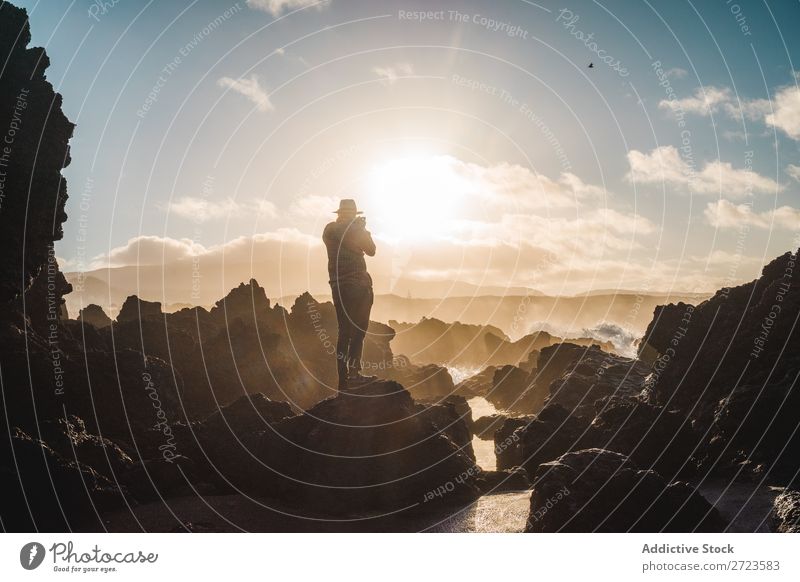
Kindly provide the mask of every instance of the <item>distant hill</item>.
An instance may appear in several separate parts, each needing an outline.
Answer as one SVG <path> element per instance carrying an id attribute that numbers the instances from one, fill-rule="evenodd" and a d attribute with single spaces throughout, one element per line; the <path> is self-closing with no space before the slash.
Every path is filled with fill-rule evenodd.
<path id="1" fill-rule="evenodd" d="M 381 294 L 378 287 L 372 314 L 372 320 L 386 323 L 390 320 L 416 322 L 424 317 L 435 318 L 447 322 L 497 326 L 514 341 L 532 331 L 545 331 L 563 337 L 583 336 L 585 330 L 606 323 L 612 323 L 639 336 L 649 324 L 656 306 L 682 301 L 696 305 L 711 295 L 681 292 L 640 294 L 635 291 L 618 291 L 594 292 L 572 296 L 549 296 L 535 290 L 515 287 L 506 292 L 495 286 L 479 287 L 465 283 L 426 283 L 421 288 L 433 295 L 426 297 L 412 297 L 395 294 Z M 74 291 L 65 297 L 69 313 L 76 317 L 80 308 L 92 303 L 99 305 L 113 318 L 127 297 L 134 294 L 143 299 L 162 302 L 168 312 L 190 305 L 210 306 L 220 297 L 250 278 L 251 265 L 226 265 L 225 269 L 208 269 L 180 261 L 165 269 L 160 266 L 126 267 L 96 270 L 85 273 L 67 273 L 65 278 L 73 284 Z M 255 277 L 264 287 L 268 295 L 281 305 L 292 306 L 295 298 L 305 291 L 298 282 L 292 283 L 299 288 L 288 288 L 288 282 L 280 277 L 265 273 Z M 325 282 L 304 281 L 322 292 L 313 294 L 321 300 L 331 300 Z"/>

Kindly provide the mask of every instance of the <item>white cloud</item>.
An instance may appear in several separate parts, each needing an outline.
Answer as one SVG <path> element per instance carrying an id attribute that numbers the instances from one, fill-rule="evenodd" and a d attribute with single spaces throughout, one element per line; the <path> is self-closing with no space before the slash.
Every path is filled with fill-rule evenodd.
<path id="1" fill-rule="evenodd" d="M 659 146 L 647 154 L 633 149 L 628 154 L 630 170 L 626 177 L 629 181 L 639 183 L 662 183 L 685 188 L 691 192 L 699 194 L 721 194 L 732 197 L 742 197 L 756 192 L 773 193 L 784 188 L 775 181 L 751 170 L 734 168 L 730 163 L 717 160 L 707 163 L 699 171 L 682 158 L 677 148 L 673 146 Z"/>
<path id="2" fill-rule="evenodd" d="M 792 164 L 788 164 L 785 170 L 788 175 L 796 181 L 800 182 L 800 166 Z"/>
<path id="3" fill-rule="evenodd" d="M 665 71 L 665 75 L 669 78 L 674 79 L 680 79 L 685 78 L 688 74 L 687 70 L 679 67 L 675 67 L 669 69 Z"/>
<path id="4" fill-rule="evenodd" d="M 413 75 L 414 71 L 412 65 L 408 63 L 400 63 L 393 66 L 377 66 L 372 68 L 372 72 L 389 84 L 394 84 L 400 77 Z"/>
<path id="5" fill-rule="evenodd" d="M 142 235 L 131 239 L 124 245 L 112 249 L 106 254 L 94 257 L 92 262 L 91 269 L 132 265 L 159 265 L 193 257 L 205 253 L 206 248 L 190 239 L 178 239 L 147 235 Z"/>
<path id="6" fill-rule="evenodd" d="M 168 208 L 169 212 L 181 217 L 198 222 L 206 222 L 210 220 L 222 218 L 233 214 L 237 214 L 240 210 L 239 204 L 235 201 L 229 198 L 219 201 L 215 201 L 197 197 L 186 196 L 180 198 L 176 201 L 170 202 Z"/>
<path id="7" fill-rule="evenodd" d="M 738 205 L 723 199 L 708 204 L 704 213 L 710 225 L 720 228 L 737 228 L 745 225 L 763 229 L 772 228 L 800 229 L 800 210 L 788 206 L 784 206 L 759 213 L 754 211 L 751 205 L 745 204 Z"/>
<path id="8" fill-rule="evenodd" d="M 739 99 L 728 87 L 698 87 L 690 97 L 671 100 L 665 99 L 659 102 L 659 108 L 672 111 L 676 113 L 684 112 L 707 116 L 718 111 L 722 111 L 732 118 L 739 118 L 743 116 L 750 120 L 761 121 L 782 131 L 793 140 L 800 140 L 800 89 L 795 85 L 789 85 L 777 89 L 773 99 Z"/>
<path id="9" fill-rule="evenodd" d="M 314 6 L 319 10 L 331 3 L 330 0 L 325 0 L 321 1 L 317 0 L 247 0 L 247 4 L 250 8 L 266 12 L 274 16 L 278 16 L 283 12 L 287 12 L 297 9 Z"/>
<path id="10" fill-rule="evenodd" d="M 730 88 L 720 88 L 709 86 L 697 88 L 692 96 L 681 99 L 669 100 L 666 99 L 659 102 L 659 108 L 676 112 L 682 111 L 702 115 L 707 115 L 718 110 L 722 105 L 730 102 L 732 95 Z"/>
<path id="11" fill-rule="evenodd" d="M 216 82 L 219 86 L 227 88 L 242 95 L 255 104 L 257 110 L 264 112 L 273 111 L 274 107 L 270 100 L 269 95 L 265 89 L 261 86 L 257 75 L 253 74 L 248 78 L 242 78 L 236 79 L 228 77 L 222 77 Z"/>
<path id="12" fill-rule="evenodd" d="M 789 86 L 779 90 L 775 95 L 773 102 L 773 112 L 768 113 L 764 119 L 767 124 L 775 127 L 783 131 L 791 138 L 795 140 L 800 140 L 800 89 L 796 86 Z"/>
<path id="13" fill-rule="evenodd" d="M 277 209 L 273 203 L 264 199 L 241 202 L 228 198 L 218 201 L 200 197 L 184 196 L 175 201 L 169 203 L 167 210 L 171 213 L 186 219 L 201 223 L 219 219 L 254 215 L 260 217 L 273 218 L 277 216 Z"/>
<path id="14" fill-rule="evenodd" d="M 292 204 L 290 208 L 290 213 L 296 216 L 304 218 L 317 218 L 334 217 L 333 213 L 338 207 L 339 200 L 332 196 L 310 195 L 299 199 Z"/>

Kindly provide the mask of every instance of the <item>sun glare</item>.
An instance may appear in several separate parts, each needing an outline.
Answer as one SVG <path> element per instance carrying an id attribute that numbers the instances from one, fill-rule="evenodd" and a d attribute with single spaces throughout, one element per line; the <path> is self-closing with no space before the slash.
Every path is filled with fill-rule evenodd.
<path id="1" fill-rule="evenodd" d="M 468 187 L 467 180 L 458 174 L 450 158 L 446 156 L 415 156 L 392 159 L 376 166 L 371 170 L 367 178 L 367 194 L 373 215 L 369 219 L 385 235 L 398 238 L 428 238 L 443 234 L 448 224 L 458 211 L 459 201 L 463 199 Z"/>

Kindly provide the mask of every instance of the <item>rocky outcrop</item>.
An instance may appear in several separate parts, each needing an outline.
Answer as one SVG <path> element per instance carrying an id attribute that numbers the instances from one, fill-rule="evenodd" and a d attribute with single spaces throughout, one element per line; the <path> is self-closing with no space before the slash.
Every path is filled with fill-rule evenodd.
<path id="1" fill-rule="evenodd" d="M 451 366 L 480 367 L 512 365 L 518 365 L 526 360 L 531 352 L 566 340 L 543 331 L 531 333 L 515 341 L 510 340 L 501 330 L 493 326 L 468 324 L 458 322 L 448 323 L 435 318 L 423 318 L 417 323 L 402 323 L 392 320 L 388 323 L 397 333 L 393 347 L 396 353 L 407 355 L 414 363 L 432 363 Z M 588 338 L 578 338 L 570 341 L 582 345 L 598 345 L 609 351 L 614 349 L 613 344 Z"/>
<path id="2" fill-rule="evenodd" d="M 4 483 L 1 509 L 4 530 L 12 532 L 49 531 L 67 531 L 80 527 L 102 530 L 100 512 L 118 508 L 124 504 L 124 492 L 115 484 L 84 463 L 72 460 L 59 454 L 43 441 L 33 437 L 18 429 L 14 429 L 0 443 L 0 474 Z"/>
<path id="3" fill-rule="evenodd" d="M 164 316 L 160 302 L 156 302 L 143 300 L 132 294 L 125 300 L 116 319 L 117 323 L 138 322 L 148 320 L 162 320 Z"/>
<path id="4" fill-rule="evenodd" d="M 415 399 L 422 400 L 438 400 L 455 393 L 455 386 L 451 376 L 447 369 L 436 364 L 418 365 L 409 362 L 401 356 L 396 358 L 393 366 L 379 375 L 386 379 L 397 381 L 407 388 Z"/>
<path id="5" fill-rule="evenodd" d="M 375 382 L 363 387 L 323 401 L 305 413 L 276 423 L 273 431 L 264 431 L 256 441 L 259 460 L 281 477 L 283 495 L 291 498 L 306 511 L 322 511 L 328 514 L 353 515 L 369 511 L 397 510 L 423 504 L 458 503 L 475 498 L 479 491 L 477 481 L 480 470 L 469 456 L 434 422 L 431 415 L 421 414 L 407 390 L 395 382 Z"/>
<path id="6" fill-rule="evenodd" d="M 549 385 L 546 403 L 559 405 L 582 416 L 593 416 L 596 400 L 613 396 L 620 397 L 633 397 L 641 392 L 645 379 L 649 373 L 649 368 L 643 363 L 637 360 L 614 355 L 603 351 L 595 346 L 584 347 L 567 343 L 542 349 L 538 362 L 536 383 Z"/>
<path id="7" fill-rule="evenodd" d="M 568 453 L 551 462 L 540 465 L 535 475 L 530 514 L 526 531 L 534 532 L 721 532 L 725 525 L 718 512 L 688 484 L 680 482 L 669 483 L 653 470 L 640 470 L 627 456 L 601 449 L 589 449 Z"/>
<path id="8" fill-rule="evenodd" d="M 478 438 L 485 440 L 493 440 L 496 432 L 503 424 L 507 420 L 508 416 L 500 414 L 495 414 L 487 416 L 481 417 L 473 422 L 473 431 Z"/>
<path id="9" fill-rule="evenodd" d="M 47 80 L 45 72 L 51 62 L 43 48 L 29 48 L 31 35 L 26 11 L 4 1 L 0 6 L 0 50 L 4 64 L 0 72 L 0 117 L 3 121 L 3 149 L 0 153 L 3 171 L 2 208 L 0 215 L 0 247 L 3 251 L 0 261 L 0 303 L 5 303 L 20 296 L 40 273 L 47 270 L 48 264 L 55 263 L 53 243 L 63 237 L 62 225 L 67 217 L 64 208 L 67 197 L 67 185 L 60 171 L 70 164 L 69 143 L 75 126 L 67 119 L 62 110 L 62 98 Z"/>
<path id="10" fill-rule="evenodd" d="M 800 533 L 800 491 L 794 490 L 786 490 L 776 497 L 773 504 L 773 509 L 771 517 L 773 531 L 781 533 Z"/>
<path id="11" fill-rule="evenodd" d="M 80 310 L 77 320 L 79 322 L 91 325 L 97 328 L 104 328 L 112 325 L 113 321 L 103 310 L 99 305 L 91 304 Z"/>
<path id="12" fill-rule="evenodd" d="M 651 363 L 652 375 L 648 387 L 648 395 L 654 402 L 685 410 L 693 410 L 693 417 L 706 426 L 710 425 L 719 400 L 729 396 L 734 386 L 762 386 L 791 380 L 800 367 L 800 334 L 796 321 L 800 306 L 800 279 L 797 275 L 797 252 L 782 255 L 765 266 L 759 279 L 737 287 L 721 289 L 710 299 L 696 306 L 679 303 L 658 307 L 644 337 L 639 356 Z"/>
<path id="13" fill-rule="evenodd" d="M 800 406 L 800 395 L 795 377 L 778 382 L 761 385 L 744 385 L 735 387 L 729 396 L 719 402 L 715 411 L 711 432 L 712 436 L 702 464 L 703 469 L 729 472 L 746 464 L 751 473 L 755 473 L 761 478 L 767 477 L 771 483 L 790 484 L 800 472 L 800 433 L 797 429 Z"/>

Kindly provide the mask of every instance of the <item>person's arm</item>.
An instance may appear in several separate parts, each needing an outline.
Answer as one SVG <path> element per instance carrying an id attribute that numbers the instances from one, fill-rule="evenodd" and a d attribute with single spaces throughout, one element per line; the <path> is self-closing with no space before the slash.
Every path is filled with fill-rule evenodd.
<path id="1" fill-rule="evenodd" d="M 370 234 L 366 229 L 363 222 L 355 221 L 349 225 L 345 234 L 342 244 L 351 250 L 364 252 L 367 256 L 374 256 L 376 252 L 376 246 Z"/>
<path id="2" fill-rule="evenodd" d="M 376 246 L 371 236 L 371 233 L 365 229 L 363 229 L 362 234 L 361 247 L 365 254 L 371 257 L 375 255 L 376 251 Z"/>

